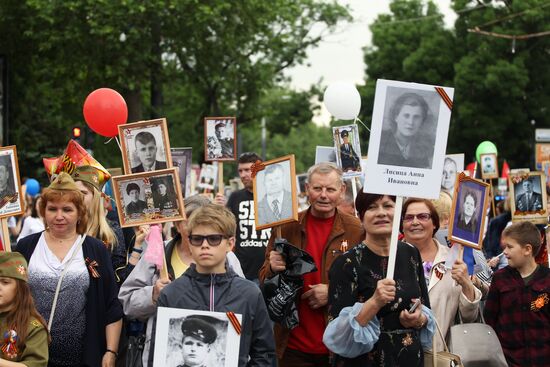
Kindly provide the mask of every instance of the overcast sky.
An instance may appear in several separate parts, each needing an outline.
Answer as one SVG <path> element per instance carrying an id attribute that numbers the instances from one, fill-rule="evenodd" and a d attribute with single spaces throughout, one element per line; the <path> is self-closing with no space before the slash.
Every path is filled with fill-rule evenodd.
<path id="1" fill-rule="evenodd" d="M 372 23 L 380 13 L 389 13 L 389 0 L 337 0 L 341 4 L 350 6 L 354 20 L 341 26 L 334 32 L 326 37 L 317 48 L 309 50 L 307 62 L 302 65 L 289 70 L 286 72 L 292 79 L 292 86 L 297 89 L 303 90 L 322 79 L 324 86 L 336 81 L 346 81 L 358 84 L 363 84 L 365 67 L 363 60 L 363 52 L 362 48 L 371 43 L 371 35 L 368 25 Z M 450 0 L 435 0 L 445 17 L 445 23 L 449 29 L 453 26 L 456 16 L 450 7 Z M 328 123 L 329 118 L 325 111 L 316 122 L 321 123 Z"/>

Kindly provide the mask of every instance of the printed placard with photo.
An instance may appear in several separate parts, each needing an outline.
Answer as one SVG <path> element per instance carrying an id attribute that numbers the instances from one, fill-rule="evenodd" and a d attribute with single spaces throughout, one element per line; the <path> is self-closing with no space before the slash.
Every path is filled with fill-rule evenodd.
<path id="1" fill-rule="evenodd" d="M 535 165 L 536 170 L 542 170 L 542 162 L 545 161 L 550 161 L 550 143 L 536 143 L 535 146 L 535 161 L 536 167 Z"/>
<path id="2" fill-rule="evenodd" d="M 232 161 L 236 160 L 237 146 L 236 138 L 237 134 L 236 129 L 236 117 L 206 117 L 204 120 L 204 135 L 205 161 Z"/>
<path id="3" fill-rule="evenodd" d="M 337 165 L 342 169 L 344 178 L 361 176 L 361 167 L 360 162 L 361 152 L 358 127 L 356 124 L 334 127 L 333 128 L 333 136 L 334 148 L 336 152 Z"/>
<path id="4" fill-rule="evenodd" d="M 491 179 L 499 177 L 497 156 L 494 152 L 489 154 L 480 154 L 481 175 L 483 179 Z"/>
<path id="5" fill-rule="evenodd" d="M 24 213 L 25 208 L 23 194 L 21 187 L 16 146 L 7 146 L 5 147 L 0 147 L 0 218 L 19 215 Z"/>
<path id="6" fill-rule="evenodd" d="M 118 210 L 121 227 L 127 227 L 138 226 L 142 224 L 148 224 L 161 223 L 182 220 L 185 218 L 183 200 L 179 178 L 175 168 L 113 177 L 113 190 Z"/>
<path id="7" fill-rule="evenodd" d="M 201 167 L 198 184 L 199 192 L 202 193 L 209 192 L 213 191 L 217 183 L 218 167 L 217 163 L 209 164 L 203 163 Z"/>
<path id="8" fill-rule="evenodd" d="M 337 161 L 336 155 L 336 151 L 334 147 L 322 146 L 316 146 L 316 149 L 315 164 L 326 162 L 336 163 Z"/>
<path id="9" fill-rule="evenodd" d="M 370 135 L 364 192 L 386 194 L 408 197 L 416 197 L 435 199 L 439 196 L 441 179 L 448 135 L 454 89 L 446 87 L 386 80 L 377 80 Z"/>
<path id="10" fill-rule="evenodd" d="M 164 169 L 172 167 L 172 161 L 170 153 L 170 146 L 166 118 L 157 119 L 126 124 L 122 124 L 118 126 L 124 169 L 125 174 L 147 172 Z"/>
<path id="11" fill-rule="evenodd" d="M 546 179 L 544 172 L 534 171 L 536 172 L 528 172 L 513 174 L 509 175 L 509 184 L 511 203 L 512 221 L 529 221 L 538 224 L 547 224 L 548 217 L 547 210 L 547 199 L 545 183 Z"/>
<path id="12" fill-rule="evenodd" d="M 456 181 L 457 175 L 464 170 L 464 154 L 463 153 L 459 154 L 447 154 L 444 161 L 443 168 L 441 183 L 441 191 L 445 191 L 452 197 L 454 194 L 454 188 Z"/>
<path id="13" fill-rule="evenodd" d="M 462 173 L 457 178 L 453 200 L 451 215 L 449 222 L 449 240 L 477 249 L 481 249 L 484 231 L 487 208 L 489 204 L 489 197 L 490 185 L 482 181 L 471 178 Z"/>
<path id="14" fill-rule="evenodd" d="M 153 367 L 173 367 L 190 366 L 213 367 L 237 367 L 239 363 L 240 337 L 226 313 L 162 307 L 158 307 L 155 334 L 155 342 Z M 235 314 L 238 321 L 242 326 L 242 314 Z"/>
<path id="15" fill-rule="evenodd" d="M 294 155 L 289 155 L 264 162 L 261 165 L 262 169 L 257 171 L 254 177 L 253 187 L 256 230 L 259 230 L 276 226 L 280 224 L 297 221 L 298 217 L 296 180 Z"/>
<path id="16" fill-rule="evenodd" d="M 171 154 L 172 160 L 174 167 L 178 167 L 178 169 L 180 184 L 184 193 L 184 197 L 187 197 L 191 195 L 191 182 L 187 179 L 190 177 L 192 161 L 192 147 L 185 147 L 183 148 L 171 148 Z"/>

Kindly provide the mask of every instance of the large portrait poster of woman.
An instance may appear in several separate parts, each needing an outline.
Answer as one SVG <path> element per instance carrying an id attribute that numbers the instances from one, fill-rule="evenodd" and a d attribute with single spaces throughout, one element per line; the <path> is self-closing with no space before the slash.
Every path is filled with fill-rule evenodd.
<path id="1" fill-rule="evenodd" d="M 453 88 L 385 80 L 378 80 L 376 89 L 368 153 L 365 185 L 364 192 L 420 197 L 431 199 L 437 198 L 439 194 L 452 106 Z"/>

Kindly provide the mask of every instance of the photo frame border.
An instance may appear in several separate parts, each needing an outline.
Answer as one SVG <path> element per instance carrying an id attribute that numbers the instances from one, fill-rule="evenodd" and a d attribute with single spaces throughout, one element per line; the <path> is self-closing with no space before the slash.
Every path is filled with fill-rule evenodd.
<path id="1" fill-rule="evenodd" d="M 204 160 L 207 162 L 220 162 L 237 161 L 237 124 L 236 117 L 232 117 L 228 116 L 229 117 L 204 117 L 204 131 L 203 135 L 204 143 Z M 208 157 L 207 142 L 208 120 L 231 120 L 233 125 L 233 134 L 234 138 L 233 145 L 233 158 L 221 158 L 211 159 Z"/>
<path id="2" fill-rule="evenodd" d="M 486 214 L 489 203 L 489 196 L 490 184 L 484 182 L 467 176 L 463 173 L 459 173 L 457 177 L 454 190 L 452 206 L 449 220 L 448 233 L 448 237 L 449 241 L 458 243 L 478 250 L 482 250 L 482 244 L 484 232 L 486 217 L 485 212 Z M 461 187 L 466 182 L 472 183 L 484 188 L 483 206 L 480 208 L 481 212 L 481 219 L 478 223 L 479 232 L 477 245 L 465 239 L 458 237 L 453 234 L 454 225 L 454 221 L 457 214 L 456 212 L 458 204 L 459 196 L 458 194 Z"/>
<path id="3" fill-rule="evenodd" d="M 169 323 L 170 318 L 183 317 L 188 317 L 198 315 L 211 316 L 219 319 L 220 316 L 225 316 L 228 322 L 227 339 L 227 344 L 225 347 L 226 355 L 224 367 L 237 367 L 239 363 L 240 340 L 243 336 L 237 333 L 234 329 L 230 320 L 226 312 L 199 310 L 170 307 L 158 307 L 156 315 L 155 341 L 154 356 L 153 365 L 156 366 L 160 365 L 164 366 L 166 362 L 166 356 L 170 351 L 166 350 L 168 338 L 164 340 L 164 336 L 158 330 L 160 324 L 161 328 L 164 324 L 166 318 Z M 241 325 L 243 324 L 243 315 L 235 313 L 235 316 Z M 234 356 L 233 360 L 228 360 L 227 356 L 227 352 L 231 352 Z"/>
<path id="4" fill-rule="evenodd" d="M 522 172 L 515 174 L 510 174 L 508 178 L 509 191 L 511 212 L 512 216 L 512 222 L 527 221 L 537 224 L 547 224 L 548 220 L 548 212 L 546 188 L 546 177 L 544 173 L 540 171 L 533 171 L 529 172 Z M 516 211 L 515 189 L 514 185 L 528 178 L 528 177 L 539 176 L 540 178 L 542 202 L 543 206 L 541 210 L 537 212 L 526 212 L 526 214 L 522 214 L 523 212 Z"/>
<path id="5" fill-rule="evenodd" d="M 175 167 L 165 169 L 126 175 L 112 177 L 113 187 L 113 191 L 117 208 L 119 208 L 118 213 L 120 225 L 122 228 L 129 227 L 133 227 L 145 224 L 156 224 L 182 220 L 186 219 L 180 181 Z M 167 218 L 162 218 L 139 221 L 134 221 L 128 224 L 125 218 L 124 209 L 125 207 L 123 199 L 120 195 L 120 189 L 122 184 L 126 181 L 134 180 L 144 178 L 153 178 L 156 176 L 165 175 L 170 173 L 173 177 L 175 188 L 176 201 L 178 204 L 178 216 Z"/>
<path id="6" fill-rule="evenodd" d="M 488 153 L 486 154 L 480 154 L 480 161 L 482 179 L 490 179 L 499 178 L 498 159 L 497 154 L 495 153 Z M 483 158 L 487 156 L 493 156 L 494 158 L 495 166 L 495 170 L 491 173 L 484 173 L 483 165 L 481 162 L 483 162 Z"/>
<path id="7" fill-rule="evenodd" d="M 10 157 L 12 165 L 10 174 L 12 175 L 14 183 L 14 188 L 18 194 L 19 210 L 7 212 L 0 215 L 0 219 L 6 218 L 11 216 L 15 216 L 22 215 L 25 211 L 24 202 L 24 198 L 21 181 L 18 163 L 17 149 L 15 144 L 10 146 L 0 147 L 0 151 L 11 151 Z"/>
<path id="8" fill-rule="evenodd" d="M 143 127 L 141 128 L 149 127 L 160 126 L 163 140 L 163 145 L 166 157 L 166 164 L 168 169 L 173 167 L 171 155 L 167 124 L 166 118 L 160 118 L 158 119 L 146 120 L 118 125 L 119 138 L 121 147 L 123 166 L 125 175 L 132 174 L 130 158 L 128 155 L 128 146 L 125 138 L 124 137 L 124 131 L 129 129 Z"/>
<path id="9" fill-rule="evenodd" d="M 292 216 L 275 222 L 259 225 L 258 220 L 258 215 L 255 214 L 255 224 L 256 230 L 261 230 L 278 226 L 283 224 L 297 221 L 298 219 L 297 191 L 296 185 L 297 181 L 295 170 L 295 156 L 292 154 L 263 162 L 262 161 L 263 171 L 268 166 L 286 161 L 290 161 L 290 176 L 292 203 Z M 253 182 L 254 211 L 254 213 L 258 213 L 258 201 L 259 203 L 257 188 L 257 175 L 254 175 Z"/>

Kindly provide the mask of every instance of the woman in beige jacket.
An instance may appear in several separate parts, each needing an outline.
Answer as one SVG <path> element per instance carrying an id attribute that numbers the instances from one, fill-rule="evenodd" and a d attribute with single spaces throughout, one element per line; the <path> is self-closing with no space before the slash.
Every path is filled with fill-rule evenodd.
<path id="1" fill-rule="evenodd" d="M 420 252 L 424 268 L 431 308 L 442 332 L 446 336 L 450 328 L 454 324 L 457 311 L 460 311 L 463 322 L 472 322 L 477 319 L 479 312 L 479 304 L 481 297 L 481 293 L 473 284 L 468 274 L 467 266 L 461 259 L 457 259 L 450 270 L 444 266 L 451 249 L 432 238 L 439 228 L 439 217 L 435 208 L 431 201 L 425 199 L 411 198 L 403 204 L 403 232 L 405 236 L 404 240 L 417 248 Z M 438 352 L 443 350 L 442 339 L 436 333 L 435 348 Z"/>

